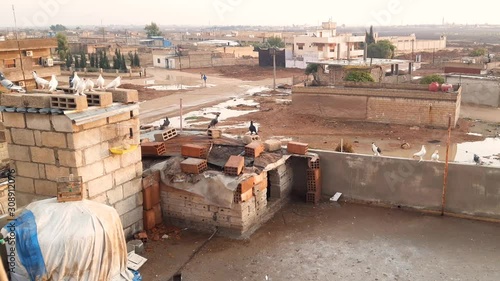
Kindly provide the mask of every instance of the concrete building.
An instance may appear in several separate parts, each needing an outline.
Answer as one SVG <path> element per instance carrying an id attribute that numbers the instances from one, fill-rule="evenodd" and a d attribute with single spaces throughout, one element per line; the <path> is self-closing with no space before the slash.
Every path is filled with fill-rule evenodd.
<path id="1" fill-rule="evenodd" d="M 201 68 L 206 67 L 228 66 L 235 65 L 253 65 L 257 64 L 255 59 L 243 57 L 240 58 L 236 57 L 236 52 L 233 48 L 233 52 L 225 52 L 212 48 L 204 50 L 196 50 L 167 48 L 168 49 L 155 49 L 152 51 L 153 57 L 153 63 L 154 67 L 173 69 Z"/>
<path id="2" fill-rule="evenodd" d="M 450 74 L 445 77 L 447 83 L 458 84 L 462 86 L 462 103 L 467 104 L 495 107 L 500 108 L 500 78 L 493 76 L 465 75 Z"/>
<path id="3" fill-rule="evenodd" d="M 3 72 L 7 79 L 21 86 L 26 86 L 28 90 L 35 89 L 36 85 L 32 75 L 32 71 L 36 71 L 39 76 L 50 81 L 51 75 L 60 75 L 60 66 L 53 63 L 54 50 L 57 46 L 57 39 L 27 39 L 25 40 L 19 40 L 19 48 L 16 40 L 0 41 L 0 71 Z"/>
<path id="4" fill-rule="evenodd" d="M 375 41 L 387 40 L 391 42 L 396 48 L 396 53 L 402 54 L 406 53 L 421 52 L 430 52 L 435 51 L 442 50 L 446 49 L 447 38 L 443 34 L 439 39 L 435 40 L 417 40 L 416 36 L 414 33 L 407 36 L 391 36 L 383 37 L 378 35 L 378 33 L 374 33 Z"/>
<path id="5" fill-rule="evenodd" d="M 313 61 L 352 59 L 358 59 L 364 57 L 364 50 L 362 45 L 365 40 L 365 35 L 341 34 L 337 34 L 336 23 L 329 21 L 331 22 L 324 22 L 320 28 L 314 32 L 309 32 L 308 34 L 294 37 L 292 49 L 287 52 L 286 65 L 289 68 L 305 68 L 308 62 Z"/>

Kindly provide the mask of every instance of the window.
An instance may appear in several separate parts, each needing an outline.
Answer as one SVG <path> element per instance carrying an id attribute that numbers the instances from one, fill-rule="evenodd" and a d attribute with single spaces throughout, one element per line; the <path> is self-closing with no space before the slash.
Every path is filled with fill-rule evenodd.
<path id="1" fill-rule="evenodd" d="M 318 45 L 318 51 L 323 51 L 323 45 Z"/>
<path id="2" fill-rule="evenodd" d="M 158 58 L 157 61 L 158 64 L 162 63 L 161 62 L 160 58 Z"/>
<path id="3" fill-rule="evenodd" d="M 298 50 L 303 50 L 304 44 L 297 44 Z"/>
<path id="4" fill-rule="evenodd" d="M 4 67 L 7 68 L 15 68 L 16 66 L 16 64 L 15 59 L 5 59 L 4 62 Z"/>

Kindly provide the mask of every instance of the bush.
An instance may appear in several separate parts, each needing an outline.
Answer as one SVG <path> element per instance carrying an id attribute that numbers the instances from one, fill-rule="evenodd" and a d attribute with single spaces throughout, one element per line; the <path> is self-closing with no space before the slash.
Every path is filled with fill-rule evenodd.
<path id="1" fill-rule="evenodd" d="M 481 56 L 485 56 L 486 54 L 486 50 L 483 48 L 479 48 L 474 50 L 469 53 L 469 56 L 476 57 Z"/>
<path id="2" fill-rule="evenodd" d="M 349 141 L 344 141 L 343 145 L 342 146 L 342 151 L 341 148 L 341 144 L 338 144 L 338 145 L 335 150 L 336 152 L 353 153 L 354 153 L 354 151 L 352 143 L 348 142 Z"/>
<path id="3" fill-rule="evenodd" d="M 437 83 L 442 84 L 445 82 L 444 77 L 441 76 L 436 74 L 432 74 L 434 75 L 429 75 L 422 78 L 420 82 L 422 84 L 430 84 L 433 82 L 439 82 Z"/>
<path id="4" fill-rule="evenodd" d="M 375 81 L 371 75 L 370 73 L 363 71 L 358 71 L 354 70 L 356 71 L 350 71 L 346 77 L 345 76 L 345 81 L 360 82 L 375 82 Z"/>

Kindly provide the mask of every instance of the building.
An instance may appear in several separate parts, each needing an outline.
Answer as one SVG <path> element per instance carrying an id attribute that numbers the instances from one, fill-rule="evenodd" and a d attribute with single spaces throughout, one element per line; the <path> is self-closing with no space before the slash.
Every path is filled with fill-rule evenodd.
<path id="1" fill-rule="evenodd" d="M 500 67 L 500 61 L 493 61 L 489 58 L 485 58 L 479 57 L 475 58 L 471 57 L 467 57 L 460 60 L 445 62 L 444 65 L 444 71 L 446 74 L 450 74 L 454 73 L 459 74 L 485 75 L 489 74 L 491 72 L 496 72 Z"/>
<path id="2" fill-rule="evenodd" d="M 6 78 L 13 82 L 22 86 L 26 86 L 28 90 L 34 89 L 36 85 L 31 71 L 36 71 L 39 76 L 50 81 L 51 75 L 60 75 L 60 66 L 53 63 L 53 58 L 57 44 L 57 39 L 26 39 L 24 40 L 19 40 L 19 48 L 16 40 L 8 40 L 0 42 L 0 72 L 3 72 Z"/>
<path id="3" fill-rule="evenodd" d="M 286 67 L 291 68 L 300 68 L 305 69 L 307 62 L 314 61 L 350 59 L 356 59 L 363 58 L 364 54 L 363 44 L 365 40 L 365 35 L 341 34 L 337 34 L 336 23 L 329 21 L 322 24 L 321 28 L 314 32 L 311 32 L 305 35 L 297 36 L 293 37 L 293 44 L 292 49 L 287 51 Z"/>
<path id="4" fill-rule="evenodd" d="M 200 50 L 175 48 L 168 48 L 164 49 L 152 49 L 154 67 L 173 69 L 203 68 L 206 67 L 229 66 L 236 65 L 255 65 L 257 61 L 253 58 L 245 57 L 236 58 L 236 52 L 225 52 L 218 50 L 215 48 L 211 48 L 204 50 Z"/>
<path id="5" fill-rule="evenodd" d="M 166 48 L 168 47 L 172 47 L 172 42 L 169 40 L 168 40 L 161 36 L 152 36 L 147 39 L 143 39 L 139 40 L 139 43 L 142 45 L 150 47 L 162 47 Z"/>
<path id="6" fill-rule="evenodd" d="M 492 76 L 471 75 L 453 74 L 449 74 L 445 77 L 447 83 L 461 85 L 462 89 L 462 103 L 467 104 L 500 108 L 500 77 Z"/>
<path id="7" fill-rule="evenodd" d="M 436 40 L 417 40 L 416 36 L 414 33 L 407 36 L 392 36 L 382 37 L 377 34 L 379 33 L 374 33 L 375 41 L 379 41 L 384 40 L 390 41 L 396 48 L 396 53 L 402 54 L 406 53 L 421 52 L 430 52 L 435 51 L 442 50 L 446 49 L 447 40 L 446 36 L 440 36 L 440 38 Z"/>

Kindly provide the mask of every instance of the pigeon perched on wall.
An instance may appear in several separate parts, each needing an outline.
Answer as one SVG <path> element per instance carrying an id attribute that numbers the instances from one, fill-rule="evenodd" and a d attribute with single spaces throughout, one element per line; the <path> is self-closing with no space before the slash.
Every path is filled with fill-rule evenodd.
<path id="1" fill-rule="evenodd" d="M 110 89 L 112 88 L 116 90 L 116 88 L 118 88 L 121 84 L 121 76 L 119 76 L 116 78 L 104 88 L 106 89 Z"/>
<path id="2" fill-rule="evenodd" d="M 21 93 L 25 93 L 25 91 L 21 86 L 15 85 L 12 81 L 8 80 L 0 71 L 0 84 L 7 89 L 11 91 L 15 91 Z"/>
<path id="3" fill-rule="evenodd" d="M 38 76 L 36 71 L 33 71 L 32 73 L 34 78 L 37 85 L 37 87 L 42 87 L 42 89 L 45 89 L 46 86 L 49 86 L 49 81 L 46 80 Z"/>
<path id="4" fill-rule="evenodd" d="M 380 156 L 382 151 L 381 150 L 378 146 L 377 147 L 373 141 L 372 143 L 372 151 L 374 152 L 374 156 Z"/>
<path id="5" fill-rule="evenodd" d="M 479 165 L 481 164 L 481 160 L 479 156 L 476 154 L 474 154 L 473 159 L 473 161 L 477 164 L 475 165 Z"/>
<path id="6" fill-rule="evenodd" d="M 73 90 L 77 90 L 76 89 L 81 79 L 80 78 L 77 74 L 77 72 L 74 72 L 73 77 L 71 81 L 71 83 L 73 86 Z"/>
<path id="7" fill-rule="evenodd" d="M 424 145 L 422 145 L 422 147 L 420 151 L 416 153 L 414 153 L 413 157 L 418 157 L 420 158 L 419 162 L 423 160 L 423 158 L 426 154 L 426 150 Z"/>
<path id="8" fill-rule="evenodd" d="M 96 81 L 96 87 L 100 89 L 103 89 L 104 87 L 105 80 L 104 79 L 101 74 L 100 74 Z"/>
<path id="9" fill-rule="evenodd" d="M 90 79 L 86 79 L 85 90 L 90 91 L 94 91 L 94 82 Z"/>
<path id="10" fill-rule="evenodd" d="M 439 162 L 439 154 L 438 150 L 434 150 L 436 151 L 432 154 L 431 158 L 432 160 L 437 162 L 438 160 Z"/>
<path id="11" fill-rule="evenodd" d="M 215 114 L 216 116 L 215 118 L 211 120 L 210 124 L 208 125 L 208 129 L 213 128 L 211 127 L 215 127 L 215 126 L 218 122 L 218 118 L 220 114 L 221 113 L 217 113 Z"/>
<path id="12" fill-rule="evenodd" d="M 163 122 L 163 123 L 160 127 L 161 130 L 163 130 L 169 126 L 170 124 L 170 122 L 167 116 L 164 121 Z"/>
<path id="13" fill-rule="evenodd" d="M 255 127 L 252 120 L 249 127 L 250 134 L 253 135 L 255 132 L 255 135 L 258 135 L 256 125 Z"/>
<path id="14" fill-rule="evenodd" d="M 85 96 L 84 92 L 86 88 L 86 79 L 84 78 L 79 80 L 75 90 L 75 95 L 80 95 Z"/>
<path id="15" fill-rule="evenodd" d="M 55 91 L 56 91 L 58 84 L 58 80 L 57 80 L 55 75 L 52 75 L 51 79 L 48 86 L 48 90 L 52 92 Z"/>

